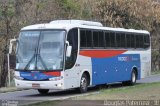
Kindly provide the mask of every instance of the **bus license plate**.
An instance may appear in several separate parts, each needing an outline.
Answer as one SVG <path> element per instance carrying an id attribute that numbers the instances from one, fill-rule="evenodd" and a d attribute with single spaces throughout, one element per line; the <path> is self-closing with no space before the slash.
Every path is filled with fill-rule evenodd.
<path id="1" fill-rule="evenodd" d="M 32 87 L 35 88 L 40 88 L 40 84 L 34 83 L 32 83 Z"/>

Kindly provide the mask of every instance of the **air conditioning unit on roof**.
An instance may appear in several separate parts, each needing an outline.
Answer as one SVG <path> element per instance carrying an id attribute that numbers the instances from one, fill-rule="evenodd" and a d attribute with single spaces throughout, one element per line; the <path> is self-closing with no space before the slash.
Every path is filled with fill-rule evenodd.
<path id="1" fill-rule="evenodd" d="M 55 21 L 51 21 L 50 24 L 77 24 L 91 26 L 97 26 L 102 27 L 103 25 L 99 22 L 90 21 L 78 20 L 53 20 Z"/>

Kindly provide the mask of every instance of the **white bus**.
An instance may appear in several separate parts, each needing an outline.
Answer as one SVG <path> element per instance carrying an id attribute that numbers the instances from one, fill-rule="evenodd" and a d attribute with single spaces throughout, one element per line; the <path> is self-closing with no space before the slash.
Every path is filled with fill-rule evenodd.
<path id="1" fill-rule="evenodd" d="M 151 57 L 150 34 L 148 31 L 140 30 L 117 28 L 104 27 L 101 23 L 97 22 L 78 20 L 57 20 L 49 23 L 32 25 L 27 26 L 21 29 L 20 34 L 17 40 L 16 60 L 15 79 L 15 83 L 18 88 L 23 88 L 36 89 L 42 94 L 48 93 L 49 89 L 62 89 L 60 90 L 75 88 L 79 88 L 80 92 L 86 92 L 88 87 L 98 85 L 112 83 L 117 82 L 121 82 L 125 84 L 135 84 L 137 80 L 149 75 L 151 71 Z"/>

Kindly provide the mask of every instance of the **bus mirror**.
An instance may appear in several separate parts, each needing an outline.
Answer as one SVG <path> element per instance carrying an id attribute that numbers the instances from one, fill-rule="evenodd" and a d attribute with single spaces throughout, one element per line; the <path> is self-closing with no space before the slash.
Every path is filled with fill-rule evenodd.
<path id="1" fill-rule="evenodd" d="M 16 40 L 18 39 L 10 39 L 9 46 L 9 54 L 11 54 L 12 53 L 13 43 L 14 42 L 18 41 Z"/>
<path id="2" fill-rule="evenodd" d="M 71 56 L 72 46 L 67 46 L 67 49 L 66 56 L 69 57 Z"/>
<path id="3" fill-rule="evenodd" d="M 15 69 L 16 67 L 16 56 L 12 54 L 9 55 L 9 61 L 8 59 L 9 63 L 9 68 L 11 69 Z"/>

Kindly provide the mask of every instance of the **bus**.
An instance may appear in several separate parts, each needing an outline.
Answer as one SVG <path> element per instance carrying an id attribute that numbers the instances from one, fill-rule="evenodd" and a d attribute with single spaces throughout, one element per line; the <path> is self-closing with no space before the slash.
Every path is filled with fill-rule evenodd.
<path id="1" fill-rule="evenodd" d="M 104 27 L 101 23 L 97 22 L 88 21 L 80 20 L 56 20 L 49 23 L 38 24 L 27 26 L 21 29 L 18 39 L 16 40 L 17 44 L 16 51 L 16 62 L 15 73 L 14 78 L 16 87 L 20 88 L 35 89 L 41 94 L 46 94 L 49 90 L 53 89 L 58 90 L 63 90 L 75 88 L 78 88 L 81 93 L 87 92 L 88 87 L 105 84 L 108 84 L 116 82 L 121 82 L 124 84 L 128 84 L 133 85 L 137 82 L 135 81 L 150 75 L 151 69 L 151 55 L 150 32 L 143 30 L 139 30 L 119 28 Z"/>

